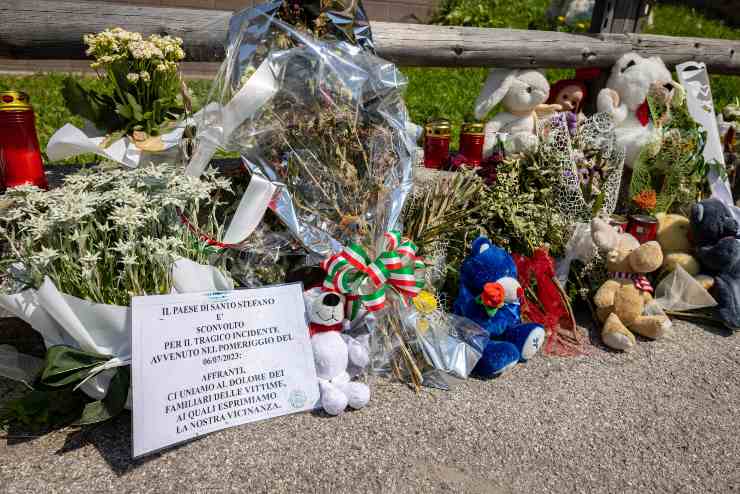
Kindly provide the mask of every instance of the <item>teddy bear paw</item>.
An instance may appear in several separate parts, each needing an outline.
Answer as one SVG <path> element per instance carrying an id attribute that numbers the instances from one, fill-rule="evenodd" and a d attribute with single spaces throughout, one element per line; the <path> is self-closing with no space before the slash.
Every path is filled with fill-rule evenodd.
<path id="1" fill-rule="evenodd" d="M 335 416 L 344 412 L 348 404 L 348 400 L 347 395 L 334 385 L 330 383 L 320 381 L 319 385 L 321 397 L 321 403 L 322 407 L 327 414 Z"/>
<path id="2" fill-rule="evenodd" d="M 525 361 L 530 359 L 536 355 L 539 352 L 543 345 L 545 340 L 545 330 L 541 327 L 537 327 L 530 333 L 523 346 L 521 352 L 521 360 Z"/>
<path id="3" fill-rule="evenodd" d="M 354 409 L 360 409 L 364 407 L 369 403 L 370 397 L 370 390 L 366 383 L 359 382 L 350 382 L 343 385 L 342 389 L 347 397 L 349 406 Z"/>
<path id="4" fill-rule="evenodd" d="M 601 335 L 605 345 L 613 349 L 623 351 L 627 351 L 631 349 L 635 346 L 636 342 L 635 336 L 626 328 L 616 314 L 611 314 L 604 324 Z"/>
<path id="5" fill-rule="evenodd" d="M 534 323 L 517 324 L 509 328 L 502 334 L 501 339 L 514 345 L 520 354 L 520 361 L 524 362 L 530 359 L 536 355 L 542 347 L 544 343 L 546 335 L 542 326 Z"/>
<path id="6" fill-rule="evenodd" d="M 504 341 L 490 341 L 487 345 L 482 355 L 475 368 L 475 373 L 484 378 L 488 378 L 500 376 L 511 370 L 520 361 L 520 353 L 514 344 Z"/>

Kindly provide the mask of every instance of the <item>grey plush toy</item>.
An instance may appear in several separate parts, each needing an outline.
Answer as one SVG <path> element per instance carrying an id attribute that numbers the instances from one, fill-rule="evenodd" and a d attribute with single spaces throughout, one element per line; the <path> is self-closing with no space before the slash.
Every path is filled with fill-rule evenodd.
<path id="1" fill-rule="evenodd" d="M 718 302 L 718 309 L 719 315 L 725 325 L 735 330 L 740 329 L 740 227 L 727 206 L 718 199 L 707 199 L 696 204 L 692 207 L 691 216 L 692 236 L 696 247 L 696 257 L 706 272 L 715 276 L 714 294 Z"/>

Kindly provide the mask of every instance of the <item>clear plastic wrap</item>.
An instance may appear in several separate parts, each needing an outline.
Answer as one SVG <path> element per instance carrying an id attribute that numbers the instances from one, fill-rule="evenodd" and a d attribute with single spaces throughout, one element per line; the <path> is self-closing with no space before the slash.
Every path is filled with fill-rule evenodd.
<path id="1" fill-rule="evenodd" d="M 481 357 L 490 338 L 487 332 L 472 320 L 453 314 L 440 311 L 430 317 L 416 313 L 416 333 L 427 359 L 435 368 L 446 372 L 456 377 L 464 379 L 468 377 Z"/>
<path id="2" fill-rule="evenodd" d="M 352 37 L 337 34 L 350 32 L 341 24 L 339 11 L 324 11 L 325 19 L 337 23 L 334 35 L 321 40 L 279 19 L 282 2 L 271 2 L 242 12 L 232 17 L 225 59 L 201 117 L 194 155 L 188 168 L 190 174 L 200 174 L 217 149 L 240 153 L 246 166 L 254 176 L 270 181 L 278 189 L 268 205 L 308 251 L 325 257 L 352 243 L 362 243 L 372 255 L 382 249 L 383 234 L 396 226 L 406 196 L 412 185 L 412 164 L 417 145 L 407 129 L 408 115 L 400 92 L 407 82 L 393 64 L 374 56 L 368 29 L 363 24 L 364 12 L 354 11 Z"/>
<path id="3" fill-rule="evenodd" d="M 718 306 L 717 302 L 703 286 L 681 266 L 677 266 L 673 271 L 660 281 L 656 288 L 655 299 L 657 303 L 663 310 L 672 311 L 689 311 Z"/>
<path id="4" fill-rule="evenodd" d="M 346 294 L 354 335 L 370 335 L 371 354 L 396 366 L 396 376 L 420 386 L 424 358 L 414 340 L 414 330 L 403 323 L 403 315 L 424 280 L 424 264 L 416 257 L 417 247 L 397 232 L 404 202 L 413 185 L 412 168 L 417 155 L 415 127 L 410 124 L 401 92 L 407 81 L 393 64 L 375 56 L 367 20 L 359 1 L 346 2 L 270 2 L 236 14 L 231 20 L 225 59 L 198 124 L 198 135 L 188 174 L 199 175 L 218 149 L 239 153 L 254 183 L 269 183 L 275 192 L 257 197 L 247 188 L 235 209 L 230 230 L 247 233 L 251 230 L 232 226 L 234 222 L 252 224 L 267 206 L 309 254 L 308 264 L 319 264 L 329 273 L 324 287 Z"/>

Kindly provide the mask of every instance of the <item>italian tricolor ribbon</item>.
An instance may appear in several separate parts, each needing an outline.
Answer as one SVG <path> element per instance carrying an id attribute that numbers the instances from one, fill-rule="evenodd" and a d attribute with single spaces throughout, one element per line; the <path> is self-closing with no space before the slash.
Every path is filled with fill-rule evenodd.
<path id="1" fill-rule="evenodd" d="M 362 305 L 371 313 L 385 308 L 386 291 L 390 289 L 399 294 L 403 303 L 407 303 L 407 299 L 416 297 L 424 285 L 424 263 L 416 255 L 418 248 L 412 241 L 402 238 L 399 231 L 390 231 L 385 233 L 383 250 L 377 258 L 373 260 L 362 246 L 354 244 L 333 255 L 321 264 L 327 274 L 323 285 L 324 289 L 336 291 L 345 295 L 348 303 L 348 316 L 350 320 L 356 318 Z"/>

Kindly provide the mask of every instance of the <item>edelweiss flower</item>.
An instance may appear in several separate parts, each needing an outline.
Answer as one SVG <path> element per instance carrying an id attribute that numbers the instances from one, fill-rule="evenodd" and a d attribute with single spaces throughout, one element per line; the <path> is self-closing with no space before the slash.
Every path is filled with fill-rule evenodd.
<path id="1" fill-rule="evenodd" d="M 139 228 L 143 223 L 141 216 L 141 212 L 139 208 L 134 207 L 127 205 L 115 208 L 110 214 L 110 218 L 114 225 L 131 229 Z"/>
<path id="2" fill-rule="evenodd" d="M 48 233 L 51 226 L 51 223 L 47 217 L 39 215 L 40 216 L 33 216 L 29 218 L 26 223 L 26 227 L 33 236 L 34 240 L 38 240 L 45 236 Z"/>
<path id="3" fill-rule="evenodd" d="M 35 264 L 39 264 L 45 266 L 52 262 L 54 260 L 60 257 L 60 253 L 55 249 L 44 246 L 42 246 L 41 250 L 35 255 L 31 259 Z"/>
<path id="4" fill-rule="evenodd" d="M 117 252 L 122 255 L 126 255 L 134 251 L 135 247 L 136 247 L 134 243 L 130 240 L 126 241 L 120 239 L 116 241 L 116 245 L 110 249 Z"/>
<path id="5" fill-rule="evenodd" d="M 217 177 L 212 180 L 213 185 L 218 189 L 231 192 L 231 180 L 226 177 Z"/>
<path id="6" fill-rule="evenodd" d="M 138 260 L 135 254 L 125 254 L 121 260 L 121 263 L 125 266 L 134 266 L 138 264 Z"/>
<path id="7" fill-rule="evenodd" d="M 91 265 L 95 265 L 99 262 L 100 258 L 100 253 L 92 253 L 88 252 L 80 258 L 80 262 L 84 265 L 91 266 Z"/>

